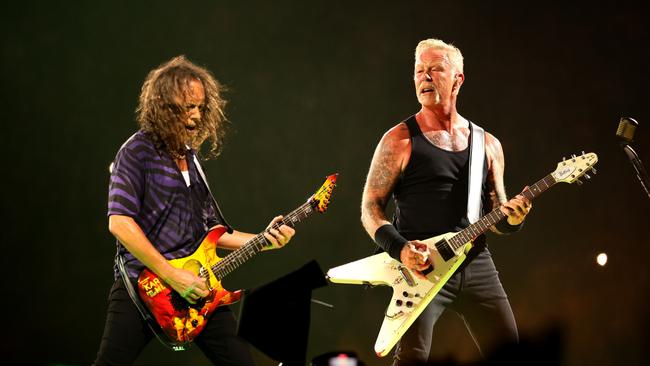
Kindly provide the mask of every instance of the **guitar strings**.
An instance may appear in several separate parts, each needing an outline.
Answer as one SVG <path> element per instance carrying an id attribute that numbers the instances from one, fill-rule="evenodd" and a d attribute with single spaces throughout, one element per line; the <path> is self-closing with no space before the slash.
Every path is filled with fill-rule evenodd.
<path id="1" fill-rule="evenodd" d="M 473 240 L 482 234 L 495 224 L 507 216 L 497 207 L 488 214 L 484 216 L 476 222 L 472 224 L 448 240 L 448 242 L 455 251 L 467 243 Z M 526 189 L 521 194 L 530 200 L 535 198 L 552 186 L 557 183 L 551 173 Z"/>
<path id="2" fill-rule="evenodd" d="M 247 242 L 241 247 L 226 256 L 220 261 L 212 267 L 212 271 L 219 279 L 223 278 L 254 255 L 260 251 L 267 245 L 267 241 L 262 232 Z M 288 214 L 281 220 L 264 231 L 267 232 L 272 229 L 276 229 L 285 224 L 298 222 L 312 213 L 314 210 L 309 201 L 295 210 Z"/>

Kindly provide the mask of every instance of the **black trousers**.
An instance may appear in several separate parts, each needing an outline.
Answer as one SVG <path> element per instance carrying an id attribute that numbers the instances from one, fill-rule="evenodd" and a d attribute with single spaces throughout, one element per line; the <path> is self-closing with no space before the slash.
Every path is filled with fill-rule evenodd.
<path id="1" fill-rule="evenodd" d="M 431 347 L 433 327 L 446 308 L 452 309 L 462 318 L 483 357 L 488 356 L 499 347 L 518 342 L 518 333 L 513 313 L 506 294 L 501 283 L 490 253 L 487 248 L 483 248 L 468 264 L 462 267 L 455 273 L 404 335 L 398 344 L 394 355 L 393 366 L 400 366 L 423 365 L 427 363 Z"/>
<path id="2" fill-rule="evenodd" d="M 155 336 L 140 314 L 130 298 L 122 280 L 118 278 L 111 288 L 108 300 L 108 308 L 106 322 L 98 353 L 94 365 L 100 366 L 107 365 L 131 365 L 149 342 Z M 247 343 L 236 335 L 236 321 L 231 311 L 226 305 L 214 311 L 204 329 L 194 342 L 214 365 L 244 366 L 255 365 Z"/>

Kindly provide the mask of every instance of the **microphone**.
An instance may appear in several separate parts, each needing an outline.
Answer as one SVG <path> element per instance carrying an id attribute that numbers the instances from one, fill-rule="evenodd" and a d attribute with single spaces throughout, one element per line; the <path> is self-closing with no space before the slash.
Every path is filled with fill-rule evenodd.
<path id="1" fill-rule="evenodd" d="M 637 127 L 638 127 L 638 123 L 635 119 L 627 117 L 622 117 L 620 120 L 616 134 L 616 135 L 621 141 L 623 143 L 627 144 L 633 142 L 634 135 Z"/>
<path id="2" fill-rule="evenodd" d="M 649 198 L 650 198 L 650 180 L 644 166 L 639 157 L 632 147 L 629 145 L 633 140 L 635 131 L 638 126 L 638 122 L 632 118 L 626 117 L 621 117 L 616 134 L 623 149 L 625 153 L 628 157 L 634 168 L 638 179 Z"/>

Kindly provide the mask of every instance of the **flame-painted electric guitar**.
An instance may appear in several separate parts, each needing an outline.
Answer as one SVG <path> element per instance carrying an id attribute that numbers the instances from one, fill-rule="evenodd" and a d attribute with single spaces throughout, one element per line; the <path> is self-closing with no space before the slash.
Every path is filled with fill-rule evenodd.
<path id="1" fill-rule="evenodd" d="M 157 324 L 152 324 L 152 328 L 163 343 L 175 350 L 183 350 L 196 338 L 203 329 L 209 317 L 218 306 L 227 305 L 239 300 L 242 295 L 241 290 L 230 292 L 222 287 L 221 282 L 226 276 L 269 245 L 262 232 L 223 258 L 219 258 L 216 253 L 217 242 L 227 229 L 223 226 L 219 226 L 206 233 L 196 251 L 187 257 L 169 260 L 174 267 L 190 270 L 206 280 L 210 294 L 195 304 L 190 304 L 153 272 L 148 269 L 142 271 L 138 279 L 137 290 L 140 298 L 153 316 Z M 315 212 L 324 213 L 327 209 L 338 174 L 329 175 L 320 188 L 302 205 L 290 213 L 284 216 L 282 220 L 274 225 L 275 229 L 284 224 L 292 226 Z"/>
<path id="2" fill-rule="evenodd" d="M 378 356 L 383 357 L 388 353 L 435 296 L 465 259 L 466 255 L 473 246 L 473 240 L 507 216 L 497 208 L 462 231 L 443 234 L 423 241 L 430 249 L 430 258 L 433 268 L 424 278 L 415 274 L 401 263 L 385 253 L 375 255 L 330 269 L 327 274 L 329 280 L 336 283 L 356 284 L 387 285 L 393 287 L 393 294 L 387 309 L 374 349 Z M 578 179 L 584 175 L 587 179 L 591 178 L 586 173 L 591 170 L 595 173 L 593 166 L 598 160 L 595 153 L 584 154 L 558 163 L 556 170 L 522 192 L 530 201 L 558 182 L 573 183 L 583 183 Z"/>

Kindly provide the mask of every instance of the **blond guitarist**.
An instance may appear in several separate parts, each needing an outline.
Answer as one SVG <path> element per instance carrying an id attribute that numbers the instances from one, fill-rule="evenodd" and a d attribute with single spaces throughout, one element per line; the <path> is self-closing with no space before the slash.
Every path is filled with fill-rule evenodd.
<path id="1" fill-rule="evenodd" d="M 414 80 L 415 90 L 421 109 L 414 115 L 387 131 L 380 141 L 373 156 L 362 197 L 361 214 L 362 223 L 367 232 L 384 251 L 413 270 L 423 271 L 432 265 L 429 259 L 429 249 L 421 240 L 449 232 L 459 231 L 468 226 L 467 209 L 469 148 L 471 139 L 469 122 L 456 111 L 457 96 L 464 81 L 462 53 L 456 47 L 436 39 L 427 39 L 418 44 L 415 54 Z M 501 344 L 519 341 L 514 317 L 508 299 L 500 281 L 489 251 L 482 239 L 470 252 L 466 261 L 456 272 L 400 340 L 394 355 L 394 365 L 423 364 L 427 362 L 431 346 L 433 326 L 445 309 L 454 310 L 462 317 L 481 354 L 486 355 Z M 520 194 L 508 201 L 504 185 L 504 157 L 500 142 L 489 133 L 485 133 L 485 167 L 482 179 L 482 215 L 499 206 L 508 218 L 492 229 L 499 234 L 518 231 L 531 208 L 531 202 Z M 391 195 L 395 200 L 396 210 L 393 222 L 388 220 L 385 211 Z"/>

